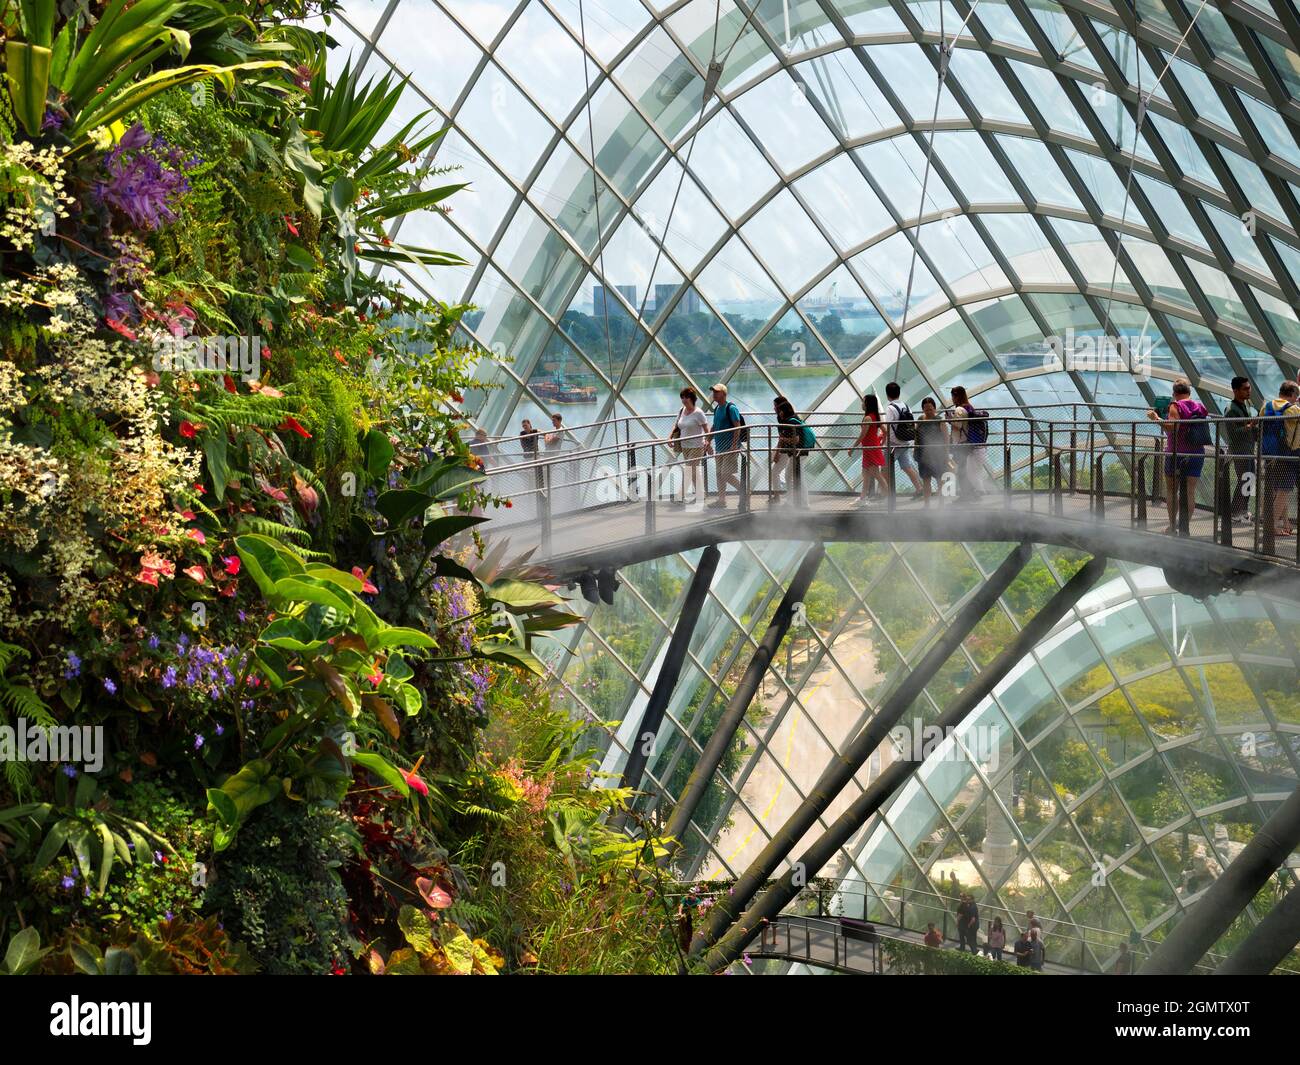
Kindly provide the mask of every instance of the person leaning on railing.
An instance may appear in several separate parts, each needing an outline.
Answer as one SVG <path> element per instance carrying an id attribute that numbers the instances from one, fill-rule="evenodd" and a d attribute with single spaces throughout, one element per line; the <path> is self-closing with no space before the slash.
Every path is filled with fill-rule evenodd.
<path id="1" fill-rule="evenodd" d="M 1147 417 L 1163 426 L 1165 433 L 1165 454 L 1164 469 L 1168 523 L 1164 533 L 1175 534 L 1178 530 L 1178 485 L 1180 479 L 1184 479 L 1189 507 L 1194 506 L 1196 487 L 1204 466 L 1204 444 L 1198 446 L 1188 423 L 1194 421 L 1204 422 L 1208 412 L 1204 405 L 1192 397 L 1191 387 L 1186 380 L 1178 379 L 1172 385 L 1172 398 L 1164 418 L 1154 409 L 1147 410 Z"/>

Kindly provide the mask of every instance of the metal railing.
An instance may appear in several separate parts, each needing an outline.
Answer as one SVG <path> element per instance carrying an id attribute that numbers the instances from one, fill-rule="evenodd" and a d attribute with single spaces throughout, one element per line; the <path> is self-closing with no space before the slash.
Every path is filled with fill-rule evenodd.
<path id="1" fill-rule="evenodd" d="M 721 501 L 744 514 L 763 505 L 843 509 L 862 504 L 892 511 L 912 497 L 929 507 L 975 502 L 992 503 L 1198 538 L 1300 566 L 1300 540 L 1294 535 L 1294 492 L 1300 455 L 1270 453 L 1259 418 L 1172 422 L 1096 417 L 1086 421 L 999 415 L 978 419 L 951 418 L 952 411 L 908 423 L 916 439 L 890 443 L 884 422 L 865 431 L 859 416 L 805 423 L 817 438 L 811 447 L 803 447 L 802 426 L 761 422 L 674 441 L 667 436 L 529 455 L 521 461 L 485 461 L 488 493 L 511 499 L 511 511 L 498 511 L 494 527 L 536 523 L 543 555 L 550 553 L 556 520 L 621 504 L 643 503 L 644 521 L 637 535 L 654 533 L 665 513 L 690 507 L 712 514 Z"/>
<path id="2" fill-rule="evenodd" d="M 841 919 L 869 923 L 876 931 L 891 928 L 920 935 L 933 923 L 948 944 L 957 940 L 956 897 L 928 890 L 855 881 L 846 886 L 808 886 L 781 913 L 782 921 L 797 918 L 835 922 Z M 1072 920 L 1035 914 L 1045 945 L 1048 963 L 1084 973 L 1110 973 L 1119 956 L 1121 945 L 1128 945 L 1134 971 L 1158 948 L 1160 940 L 1084 925 Z M 1029 928 L 1029 913 L 981 901 L 978 905 L 980 922 L 978 947 L 985 951 L 988 931 L 994 918 L 1000 918 L 1007 937 L 1003 957 L 1014 960 L 1012 945 L 1018 933 Z M 703 885 L 676 885 L 687 889 L 682 898 L 709 899 L 725 895 L 725 890 L 703 881 Z M 1227 956 L 1208 951 L 1192 972 L 1209 975 Z M 1300 975 L 1298 970 L 1280 966 L 1274 970 L 1277 974 Z"/>

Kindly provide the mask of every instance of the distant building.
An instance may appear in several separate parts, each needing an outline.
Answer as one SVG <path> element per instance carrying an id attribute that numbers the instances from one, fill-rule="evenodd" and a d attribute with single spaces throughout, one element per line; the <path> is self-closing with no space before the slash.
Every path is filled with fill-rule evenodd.
<path id="1" fill-rule="evenodd" d="M 593 315 L 603 315 L 606 311 L 606 286 L 596 284 L 593 288 Z M 617 285 L 613 287 L 616 292 L 622 295 L 629 306 L 637 308 L 637 287 L 633 285 Z M 618 312 L 620 308 L 617 301 L 610 301 L 610 312 Z"/>
<path id="2" fill-rule="evenodd" d="M 688 288 L 676 306 L 675 311 L 681 313 L 698 313 L 700 309 L 700 298 L 694 288 Z M 655 289 L 655 309 L 658 313 L 668 304 L 679 286 L 675 284 L 656 284 Z"/>

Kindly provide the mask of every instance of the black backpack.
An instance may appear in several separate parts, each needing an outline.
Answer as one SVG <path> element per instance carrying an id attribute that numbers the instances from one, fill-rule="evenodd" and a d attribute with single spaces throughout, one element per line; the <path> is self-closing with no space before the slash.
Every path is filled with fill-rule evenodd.
<path id="1" fill-rule="evenodd" d="M 890 401 L 890 406 L 894 408 L 898 416 L 893 428 L 895 437 L 898 441 L 909 442 L 914 441 L 917 435 L 914 416 L 907 405 L 898 401 Z"/>
<path id="2" fill-rule="evenodd" d="M 989 412 L 985 410 L 979 410 L 967 405 L 967 418 L 965 426 L 966 432 L 966 443 L 973 445 L 987 444 L 988 434 L 988 424 Z"/>
<path id="3" fill-rule="evenodd" d="M 736 429 L 734 439 L 737 445 L 744 445 L 748 443 L 750 430 L 743 416 L 734 402 L 729 401 L 727 405 L 729 417 L 731 408 L 735 410 L 735 415 L 738 420 L 734 422 L 729 422 L 729 427 Z"/>

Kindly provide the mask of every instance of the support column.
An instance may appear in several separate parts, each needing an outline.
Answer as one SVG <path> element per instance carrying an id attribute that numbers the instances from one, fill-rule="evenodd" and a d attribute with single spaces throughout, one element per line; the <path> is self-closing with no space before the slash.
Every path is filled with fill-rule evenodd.
<path id="1" fill-rule="evenodd" d="M 957 726 L 988 697 L 994 688 L 1048 634 L 1102 576 L 1108 563 L 1104 557 L 1093 557 L 1027 623 L 1009 647 L 965 686 L 945 711 L 933 723 L 945 731 Z M 866 788 L 799 860 L 802 884 L 810 881 L 880 807 L 919 769 L 922 762 L 901 757 Z M 715 972 L 739 957 L 746 943 L 761 929 L 764 917 L 770 922 L 800 891 L 792 869 L 768 889 L 705 958 L 705 967 Z"/>
<path id="2" fill-rule="evenodd" d="M 986 833 L 983 842 L 981 865 L 990 881 L 996 883 L 1004 872 L 1014 864 L 1018 851 L 1018 844 L 1008 816 L 1004 811 L 1012 807 L 1014 800 L 1014 774 L 1010 766 L 1014 752 L 1011 733 L 1004 731 L 998 738 L 996 765 L 1009 767 L 998 782 L 993 785 L 991 794 L 985 801 Z"/>
<path id="3" fill-rule="evenodd" d="M 1140 970 L 1140 975 L 1179 975 L 1188 973 L 1217 940 L 1300 843 L 1300 788 L 1297 788 L 1260 828 L 1252 840 L 1191 908 Z"/>
<path id="4" fill-rule="evenodd" d="M 649 756 L 649 749 L 653 748 L 669 701 L 675 689 L 698 620 L 720 559 L 720 551 L 715 544 L 704 549 L 679 615 L 652 691 L 633 741 L 620 785 L 635 790 L 639 788 Z"/>
<path id="5" fill-rule="evenodd" d="M 680 847 L 690 823 L 733 739 L 774 656 L 793 621 L 797 606 L 802 602 L 824 556 L 824 545 L 816 542 L 805 555 L 748 664 L 742 678 L 708 740 L 673 810 L 665 832 L 670 839 L 666 853 L 657 861 L 660 867 L 666 866 Z"/>
<path id="6" fill-rule="evenodd" d="M 730 894 L 720 898 L 708 913 L 705 926 L 698 930 L 690 952 L 695 957 L 706 950 L 753 898 L 756 893 L 860 769 L 920 693 L 1027 564 L 1032 550 L 1029 543 L 1020 543 L 994 572 L 968 599 L 924 656 L 884 702 L 866 725 L 848 745 L 844 753 L 834 759 L 786 824 L 780 829 L 737 882 Z"/>
<path id="7" fill-rule="evenodd" d="M 1284 897 L 1261 921 L 1244 940 L 1215 971 L 1213 975 L 1268 975 L 1280 964 L 1294 946 L 1300 943 L 1300 887 L 1292 887 Z"/>

